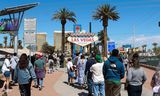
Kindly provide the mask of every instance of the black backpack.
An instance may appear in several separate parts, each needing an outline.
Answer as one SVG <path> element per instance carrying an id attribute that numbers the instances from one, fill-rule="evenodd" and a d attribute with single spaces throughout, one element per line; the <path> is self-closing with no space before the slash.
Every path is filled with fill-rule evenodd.
<path id="1" fill-rule="evenodd" d="M 50 66 L 53 66 L 54 63 L 52 62 L 54 61 L 50 61 Z"/>

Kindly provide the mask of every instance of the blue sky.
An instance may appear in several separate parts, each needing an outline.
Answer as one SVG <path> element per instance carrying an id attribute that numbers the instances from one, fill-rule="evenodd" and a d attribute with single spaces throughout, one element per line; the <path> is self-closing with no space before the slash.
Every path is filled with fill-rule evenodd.
<path id="1" fill-rule="evenodd" d="M 55 21 L 51 20 L 53 14 L 61 8 L 66 8 L 72 11 L 76 14 L 77 24 L 81 24 L 83 29 L 87 31 L 88 31 L 89 22 L 92 22 L 92 30 L 95 34 L 96 33 L 103 29 L 102 24 L 102 22 L 93 20 L 92 17 L 94 11 L 99 5 L 104 4 L 109 4 L 112 6 L 116 6 L 117 10 L 119 13 L 120 19 L 117 21 L 109 21 L 108 32 L 109 38 L 113 41 L 117 42 L 117 46 L 128 43 L 133 44 L 133 32 L 135 35 L 135 42 L 134 46 L 140 46 L 144 44 L 146 44 L 151 47 L 152 43 L 155 42 L 159 43 L 160 35 L 160 26 L 159 28 L 158 23 L 160 20 L 160 1 L 158 0 L 1 0 L 1 4 L 0 9 L 1 10 L 7 7 L 17 6 L 19 5 L 37 2 L 41 3 L 36 7 L 25 12 L 24 18 L 33 18 L 33 17 L 37 18 L 37 32 L 46 32 L 47 34 L 47 40 L 50 45 L 53 45 L 53 31 L 56 30 L 61 30 L 61 25 L 59 21 Z M 19 32 L 19 39 L 23 40 L 22 39 L 24 30 L 23 29 L 23 21 L 22 23 Z M 66 26 L 66 30 L 73 30 L 73 23 L 71 22 L 67 22 Z M 3 42 L 3 36 L 5 35 L 0 35 L 0 42 Z M 4 17 L 6 16 L 1 16 L 0 19 Z"/>

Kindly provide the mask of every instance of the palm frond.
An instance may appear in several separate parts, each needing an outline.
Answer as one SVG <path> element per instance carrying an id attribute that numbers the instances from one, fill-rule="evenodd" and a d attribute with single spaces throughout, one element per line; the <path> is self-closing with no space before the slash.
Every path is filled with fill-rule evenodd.
<path id="1" fill-rule="evenodd" d="M 72 23 L 76 23 L 77 22 L 75 18 L 68 18 L 68 20 L 74 22 Z"/>
<path id="2" fill-rule="evenodd" d="M 100 6 L 99 6 L 95 11 L 92 17 L 93 17 L 94 20 L 101 20 L 99 21 L 107 20 L 107 18 L 112 20 L 116 20 L 115 21 L 119 19 L 121 17 L 117 16 L 120 14 L 117 12 L 116 11 L 116 7 L 115 6 L 111 7 L 109 4 L 105 4 Z"/>
<path id="3" fill-rule="evenodd" d="M 118 15 L 118 13 L 109 13 L 109 19 L 116 21 L 120 18 Z"/>
<path id="4" fill-rule="evenodd" d="M 54 14 L 53 15 L 52 19 L 54 20 L 58 20 L 62 21 L 62 20 L 66 21 L 67 20 L 71 21 L 75 23 L 76 22 L 76 18 L 74 17 L 76 17 L 75 13 L 65 8 L 63 8 L 61 9 Z"/>

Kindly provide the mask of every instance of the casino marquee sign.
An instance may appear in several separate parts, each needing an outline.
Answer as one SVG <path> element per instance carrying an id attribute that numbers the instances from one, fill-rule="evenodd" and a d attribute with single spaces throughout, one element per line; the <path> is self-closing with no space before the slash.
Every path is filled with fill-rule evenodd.
<path id="1" fill-rule="evenodd" d="M 67 39 L 69 42 L 74 43 L 81 46 L 85 46 L 98 40 L 98 38 L 95 34 L 91 33 L 71 33 Z"/>

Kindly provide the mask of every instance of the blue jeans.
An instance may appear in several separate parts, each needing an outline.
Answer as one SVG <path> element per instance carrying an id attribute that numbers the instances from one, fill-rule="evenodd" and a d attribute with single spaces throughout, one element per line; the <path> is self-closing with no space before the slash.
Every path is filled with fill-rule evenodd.
<path id="1" fill-rule="evenodd" d="M 89 95 L 87 96 L 92 96 L 93 89 L 92 85 L 93 87 L 93 83 L 92 79 L 89 79 L 88 77 L 87 81 L 88 89 L 88 93 Z"/>
<path id="2" fill-rule="evenodd" d="M 94 96 L 101 96 L 105 96 L 105 92 L 104 81 L 102 82 L 96 82 L 98 83 L 94 82 L 93 83 L 93 90 Z M 99 95 L 99 94 L 100 94 L 101 95 Z"/>
<path id="3" fill-rule="evenodd" d="M 43 78 L 37 80 L 40 82 L 38 84 L 41 89 L 43 85 Z"/>

